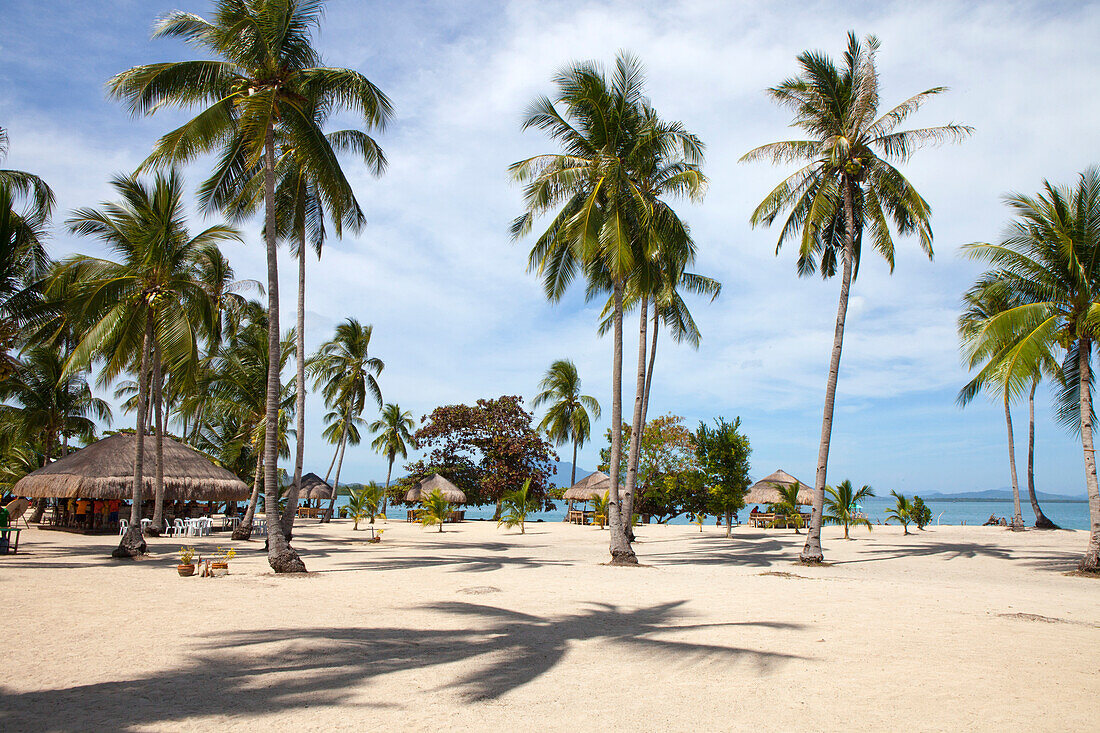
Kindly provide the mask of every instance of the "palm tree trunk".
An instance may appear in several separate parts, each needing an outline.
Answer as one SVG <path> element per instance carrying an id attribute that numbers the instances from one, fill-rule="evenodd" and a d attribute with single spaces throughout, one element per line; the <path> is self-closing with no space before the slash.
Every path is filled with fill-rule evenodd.
<path id="1" fill-rule="evenodd" d="M 164 420 L 163 405 L 163 379 L 162 364 L 159 346 L 155 346 L 154 350 L 153 367 L 153 395 L 155 416 L 154 420 L 155 438 L 155 453 L 157 462 L 154 486 L 154 493 L 155 497 L 153 518 L 149 530 L 150 534 L 156 536 L 160 534 L 163 520 L 164 492 L 163 445 Z"/>
<path id="2" fill-rule="evenodd" d="M 272 126 L 269 121 L 265 136 L 265 235 L 267 252 L 269 341 L 268 346 L 268 376 L 267 380 L 264 471 L 265 509 L 267 515 L 268 555 L 269 564 L 276 573 L 291 572 L 305 572 L 305 565 L 287 543 L 278 514 L 278 484 L 277 479 L 278 443 L 278 419 L 280 388 L 280 355 L 279 293 L 275 209 L 274 135 Z"/>
<path id="3" fill-rule="evenodd" d="M 656 300 L 654 297 L 653 308 L 653 334 L 650 349 L 650 354 L 647 369 L 643 402 L 643 413 L 642 413 L 643 425 L 647 421 L 648 408 L 655 358 L 657 347 L 659 327 L 659 314 Z"/>
<path id="4" fill-rule="evenodd" d="M 643 415 L 647 357 L 648 313 L 648 297 L 643 297 L 639 305 L 640 315 L 636 387 L 635 395 L 631 437 L 629 444 L 626 483 L 623 502 L 623 519 L 628 537 L 633 540 L 633 519 L 634 496 L 640 451 L 640 445 L 644 430 Z"/>
<path id="5" fill-rule="evenodd" d="M 235 528 L 232 534 L 232 540 L 246 540 L 250 539 L 253 529 L 255 511 L 257 506 L 260 487 L 263 480 L 263 452 L 259 452 L 257 459 L 252 492 L 243 518 L 239 525 Z"/>
<path id="6" fill-rule="evenodd" d="M 390 487 L 392 468 L 395 458 L 395 454 L 391 453 L 388 457 L 389 458 L 385 489 L 383 496 L 381 513 L 385 516 L 386 512 L 388 499 L 388 491 Z"/>
<path id="7" fill-rule="evenodd" d="M 348 425 L 350 418 L 350 402 L 345 412 L 340 443 L 338 447 L 339 460 L 336 467 L 336 473 L 332 491 L 327 509 L 321 520 L 322 524 L 331 521 L 339 488 L 339 479 L 342 467 L 343 456 L 346 449 L 346 445 L 348 429 Z"/>
<path id="8" fill-rule="evenodd" d="M 572 462 L 571 481 L 570 486 L 574 486 L 576 483 L 576 463 L 578 448 L 578 441 L 574 436 L 573 445 Z"/>
<path id="9" fill-rule="evenodd" d="M 805 544 L 799 558 L 801 563 L 816 564 L 824 560 L 820 537 L 823 517 L 824 494 L 836 390 L 843 343 L 843 337 L 853 269 L 855 220 L 853 210 L 851 182 L 845 179 L 843 199 L 847 226 L 845 247 L 842 256 L 842 280 L 828 375 L 813 499 L 812 514 Z"/>
<path id="10" fill-rule="evenodd" d="M 1012 522 L 1013 527 L 1022 526 L 1021 507 L 1014 449 L 1014 439 L 1009 400 L 1007 390 L 1004 396 L 1004 404 L 1008 441 L 1008 454 L 1014 506 L 1014 516 Z"/>
<path id="11" fill-rule="evenodd" d="M 139 367 L 139 381 L 136 422 L 134 474 L 133 478 L 131 515 L 129 526 L 119 545 L 112 553 L 112 557 L 123 558 L 134 557 L 145 553 L 147 548 L 141 528 L 142 500 L 142 493 L 144 477 L 144 437 L 148 397 L 150 349 L 153 336 L 153 317 L 150 311 L 146 316 L 146 321 Z"/>
<path id="12" fill-rule="evenodd" d="M 612 389 L 611 444 L 609 474 L 610 478 L 608 509 L 608 517 L 610 528 L 610 552 L 612 565 L 637 565 L 637 560 L 620 516 L 619 469 L 621 453 L 622 397 L 621 393 L 622 369 L 623 286 L 621 280 L 616 280 L 613 286 L 614 309 L 613 314 L 614 331 Z"/>
<path id="13" fill-rule="evenodd" d="M 304 222 L 299 232 L 298 253 L 298 293 L 295 348 L 296 352 L 296 450 L 293 482 L 287 494 L 287 501 L 282 520 L 284 533 L 289 542 L 293 534 L 293 526 L 297 512 L 304 457 L 305 411 L 305 385 L 304 314 L 306 276 L 305 233 Z"/>
<path id="14" fill-rule="evenodd" d="M 327 472 L 326 473 L 324 481 L 327 484 L 334 468 L 340 451 L 340 446 L 338 442 L 336 448 L 334 452 L 333 457 Z"/>
<path id="15" fill-rule="evenodd" d="M 1042 529 L 1058 529 L 1058 526 L 1045 516 L 1038 502 L 1034 479 L 1034 439 L 1035 435 L 1034 398 L 1038 383 L 1038 379 L 1034 379 L 1030 389 L 1028 402 L 1029 406 L 1028 457 L 1027 474 L 1029 498 L 1035 517 L 1035 527 Z"/>
<path id="16" fill-rule="evenodd" d="M 1090 535 L 1086 551 L 1078 566 L 1081 571 L 1100 572 L 1100 490 L 1098 486 L 1094 453 L 1092 423 L 1092 405 L 1090 388 L 1091 376 L 1090 358 L 1091 340 L 1083 337 L 1078 344 L 1080 419 L 1082 440 L 1090 514 Z"/>

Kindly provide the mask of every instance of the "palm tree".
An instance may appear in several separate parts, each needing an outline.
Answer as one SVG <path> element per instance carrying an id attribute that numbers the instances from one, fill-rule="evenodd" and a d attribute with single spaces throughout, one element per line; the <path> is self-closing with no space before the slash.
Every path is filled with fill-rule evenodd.
<path id="1" fill-rule="evenodd" d="M 0 397 L 15 404 L 0 405 L 0 413 L 6 422 L 15 426 L 22 440 L 32 444 L 40 444 L 43 450 L 41 466 L 47 465 L 55 456 L 55 451 L 73 437 L 87 443 L 95 440 L 96 420 L 109 424 L 112 418 L 110 406 L 103 400 L 94 396 L 83 372 L 65 374 L 65 360 L 58 350 L 50 346 L 33 346 L 25 352 L 14 375 L 0 384 Z"/>
<path id="2" fill-rule="evenodd" d="M 912 503 L 903 495 L 892 489 L 891 494 L 896 498 L 896 505 L 886 511 L 887 517 L 886 524 L 892 519 L 903 525 L 903 534 L 908 536 L 908 525 L 912 521 Z"/>
<path id="3" fill-rule="evenodd" d="M 1042 370 L 1042 364 L 1064 350 L 1062 389 L 1059 395 L 1061 421 L 1081 434 L 1090 511 L 1090 538 L 1079 568 L 1087 572 L 1100 572 L 1100 501 L 1094 457 L 1091 354 L 1100 335 L 1100 170 L 1094 167 L 1082 172 L 1074 186 L 1056 186 L 1046 181 L 1037 195 L 1010 194 L 1004 199 L 1015 216 L 999 244 L 975 243 L 964 246 L 964 254 L 993 266 L 989 277 L 1002 281 L 1019 303 L 987 319 L 970 350 L 972 364 L 986 363 L 974 380 L 982 383 L 1004 369 L 1011 390 L 1029 382 Z"/>
<path id="4" fill-rule="evenodd" d="M 155 350 L 159 350 L 170 370 L 182 373 L 195 369 L 198 359 L 195 324 L 199 314 L 209 310 L 209 299 L 196 278 L 196 263 L 201 253 L 223 241 L 240 241 L 237 230 L 217 224 L 190 238 L 184 226 L 183 181 L 175 171 L 157 174 L 150 185 L 134 177 L 116 177 L 110 182 L 121 198 L 120 202 L 103 204 L 100 209 L 86 208 L 76 210 L 67 222 L 74 233 L 98 238 L 121 257 L 121 263 L 78 255 L 59 264 L 51 287 L 69 292 L 73 324 L 90 323 L 67 360 L 66 374 L 87 369 L 93 359 L 103 360 L 100 382 L 110 382 L 125 370 L 137 370 L 138 377 L 134 480 L 130 527 L 115 551 L 117 557 L 132 557 L 145 551 L 140 524 L 144 445 L 151 366 Z"/>
<path id="5" fill-rule="evenodd" d="M 610 500 L 609 491 L 594 496 L 590 499 L 593 509 L 593 519 L 594 523 L 598 523 L 600 529 L 603 529 L 608 521 Z"/>
<path id="6" fill-rule="evenodd" d="M 997 385 L 1003 401 L 1007 432 L 1008 459 L 1014 507 L 1013 526 L 1022 525 L 1020 493 L 1015 457 L 1015 444 L 1011 413 L 1011 401 L 1014 383 L 1012 369 L 1022 366 L 1015 362 L 1006 362 L 1003 357 L 1014 345 L 1010 339 L 993 352 L 983 349 L 983 353 L 988 353 L 989 363 L 984 365 L 974 359 L 969 360 L 971 370 L 980 366 L 996 366 L 996 369 L 981 369 L 978 376 L 960 390 L 957 400 L 961 407 L 966 405 L 988 385 Z M 963 296 L 965 308 L 958 320 L 958 329 L 964 352 L 969 352 L 979 345 L 985 324 L 994 316 L 1020 304 L 1004 282 L 989 277 L 983 278 Z"/>
<path id="7" fill-rule="evenodd" d="M 581 382 L 575 365 L 572 361 L 563 359 L 553 362 L 539 385 L 540 391 L 533 400 L 532 407 L 536 409 L 547 403 L 549 408 L 538 427 L 558 446 L 571 441 L 573 447 L 572 470 L 570 485 L 576 484 L 576 461 L 578 449 L 591 437 L 591 420 L 600 418 L 601 412 L 598 401 L 593 397 L 580 394 Z"/>
<path id="8" fill-rule="evenodd" d="M 400 406 L 395 403 L 387 403 L 382 409 L 380 418 L 368 426 L 368 430 L 376 436 L 371 445 L 373 449 L 386 455 L 388 465 L 385 489 L 389 490 L 392 473 L 392 467 L 398 454 L 403 459 L 407 458 L 408 446 L 415 446 L 415 441 L 410 431 L 415 423 L 411 412 L 401 410 Z M 387 494 L 383 494 L 382 513 L 386 510 Z"/>
<path id="9" fill-rule="evenodd" d="M 866 526 L 869 531 L 873 528 L 870 521 L 867 517 L 856 513 L 856 505 L 867 498 L 876 496 L 871 486 L 865 485 L 856 491 L 850 480 L 846 479 L 835 487 L 826 487 L 827 497 L 825 501 L 825 521 L 834 524 L 842 524 L 844 528 L 844 539 L 849 539 L 849 526 L 853 524 Z"/>
<path id="10" fill-rule="evenodd" d="M 320 23 L 324 6 L 321 1 L 217 0 L 213 22 L 179 10 L 165 16 L 154 27 L 154 37 L 179 37 L 223 59 L 160 63 L 136 67 L 115 76 L 109 83 L 110 94 L 126 100 L 133 114 L 151 114 L 162 106 L 205 107 L 195 118 L 159 139 L 145 165 L 188 162 L 206 153 L 221 151 L 216 168 L 203 191 L 216 192 L 221 182 L 234 186 L 255 166 L 262 165 L 264 176 L 265 239 L 267 250 L 270 369 L 267 391 L 267 427 L 265 471 L 266 508 L 276 510 L 276 431 L 280 386 L 280 337 L 276 205 L 276 136 L 295 151 L 315 173 L 311 178 L 330 200 L 339 201 L 349 188 L 330 144 L 317 123 L 316 109 L 347 110 L 362 116 L 368 126 L 381 124 L 392 112 L 389 100 L 366 77 L 350 69 L 322 67 L 311 36 Z M 287 543 L 279 517 L 268 516 L 269 563 L 276 572 L 304 572 L 304 564 Z"/>
<path id="11" fill-rule="evenodd" d="M 337 325 L 334 337 L 323 344 L 307 365 L 307 369 L 314 380 L 315 388 L 321 388 L 327 407 L 337 410 L 343 423 L 337 450 L 341 456 L 346 444 L 349 426 L 354 418 L 358 418 L 365 408 L 368 395 L 382 408 L 382 396 L 376 378 L 384 368 L 383 361 L 368 354 L 373 327 L 369 325 L 364 326 L 356 319 L 350 318 Z M 328 522 L 331 518 L 338 487 L 340 469 L 338 465 L 332 496 L 322 522 Z"/>
<path id="12" fill-rule="evenodd" d="M 523 129 L 537 127 L 562 144 L 564 153 L 533 156 L 509 167 L 514 179 L 526 183 L 524 193 L 526 211 L 512 223 L 512 234 L 515 240 L 529 233 L 537 217 L 553 212 L 552 221 L 530 250 L 529 269 L 538 272 L 549 300 L 560 300 L 579 271 L 588 279 L 589 295 L 610 290 L 612 306 L 613 355 L 612 364 L 612 425 L 622 424 L 622 318 L 626 288 L 641 262 L 649 258 L 657 240 L 653 227 L 677 225 L 679 219 L 668 215 L 659 195 L 668 192 L 700 196 L 706 180 L 697 170 L 703 147 L 677 124 L 660 124 L 644 97 L 644 75 L 636 58 L 620 53 L 610 79 L 595 62 L 577 63 L 563 69 L 556 75 L 557 98 L 538 97 L 528 110 Z M 620 498 L 619 484 L 620 434 L 614 431 L 611 446 L 611 490 L 609 494 L 610 548 L 613 564 L 637 564 L 629 536 L 632 485 Z M 655 160 L 670 161 L 675 156 L 681 160 L 679 168 L 670 165 L 664 180 L 651 176 Z M 635 402 L 635 415 L 640 408 L 639 394 Z"/>
<path id="13" fill-rule="evenodd" d="M 422 508 L 419 514 L 422 525 L 426 527 L 435 525 L 439 526 L 439 532 L 443 532 L 443 524 L 452 512 L 452 506 L 446 499 L 440 490 L 436 488 L 429 494 L 421 497 Z"/>
<path id="14" fill-rule="evenodd" d="M 873 248 L 894 268 L 894 245 L 888 218 L 901 235 L 916 234 L 922 249 L 932 257 L 931 207 L 894 165 L 905 162 L 923 144 L 963 140 L 972 130 L 968 126 L 952 125 L 900 131 L 896 128 L 929 98 L 947 90 L 938 86 L 912 96 L 880 117 L 878 79 L 874 58 L 880 42 L 872 35 L 864 43 L 850 32 L 842 69 L 821 52 L 807 51 L 798 56 L 802 74 L 768 90 L 773 100 L 795 112 L 793 125 L 806 131 L 808 139 L 765 144 L 743 155 L 742 161 L 769 159 L 778 164 L 800 161 L 807 163 L 773 189 L 750 217 L 753 225 L 771 225 L 783 210 L 790 212 L 781 230 L 776 251 L 800 230 L 799 273 L 813 274 L 819 257 L 823 277 L 832 276 L 840 259 L 842 278 L 824 407 L 810 528 L 800 560 L 805 563 L 823 562 L 820 536 L 835 397 L 850 286 L 858 270 L 863 231 L 868 230 Z"/>
<path id="15" fill-rule="evenodd" d="M 531 480 L 527 478 L 520 489 L 505 494 L 503 498 L 503 512 L 498 522 L 498 527 L 502 525 L 510 528 L 518 525 L 521 529 L 521 534 L 525 534 L 525 524 L 528 514 L 538 511 L 541 505 L 539 499 L 529 493 Z"/>
<path id="16" fill-rule="evenodd" d="M 774 488 L 779 492 L 780 500 L 769 505 L 769 512 L 774 513 L 776 518 L 768 525 L 774 528 L 781 524 L 785 526 L 794 525 L 795 534 L 800 534 L 799 528 L 804 526 L 804 521 L 802 517 L 798 495 L 802 488 L 799 482 L 788 485 L 775 483 Z"/>
<path id="17" fill-rule="evenodd" d="M 45 250 L 44 242 L 55 201 L 53 192 L 40 177 L 23 171 L 0 168 L 0 382 L 15 372 L 18 363 L 8 353 L 20 339 L 23 328 L 28 322 L 39 297 L 35 283 L 45 276 L 52 263 Z M 8 139 L 6 131 L 0 126 L 0 161 L 7 157 Z"/>

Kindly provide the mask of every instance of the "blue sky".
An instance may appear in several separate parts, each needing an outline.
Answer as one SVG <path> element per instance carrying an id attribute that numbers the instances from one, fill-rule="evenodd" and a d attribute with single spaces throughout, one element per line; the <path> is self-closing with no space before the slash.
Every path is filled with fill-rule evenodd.
<path id="1" fill-rule="evenodd" d="M 762 90 L 795 73 L 795 55 L 809 47 L 840 55 L 848 28 L 881 37 L 879 63 L 885 105 L 937 84 L 952 87 L 913 117 L 913 126 L 957 122 L 977 128 L 964 145 L 923 150 L 905 169 L 933 208 L 936 256 L 930 263 L 911 241 L 902 240 L 893 276 L 884 263 L 867 257 L 853 288 L 829 475 L 888 489 L 962 491 L 1007 486 L 1005 431 L 1000 405 L 984 399 L 961 411 L 953 400 L 967 376 L 959 361 L 954 326 L 960 296 L 979 270 L 957 256 L 960 244 L 997 238 L 1005 221 L 1002 193 L 1036 190 L 1044 177 L 1063 182 L 1100 160 L 1100 100 L 1090 90 L 1099 64 L 1100 8 L 1086 4 L 971 3 L 485 2 L 331 2 L 318 44 L 329 64 L 357 68 L 392 96 L 398 114 L 379 139 L 391 161 L 387 175 L 377 180 L 349 167 L 370 224 L 360 236 L 329 243 L 321 262 L 310 261 L 307 346 L 316 346 L 348 315 L 375 325 L 373 352 L 384 360 L 383 396 L 420 416 L 436 405 L 506 394 L 530 395 L 552 359 L 576 360 L 587 391 L 610 408 L 610 340 L 596 337 L 597 306 L 585 304 L 579 289 L 558 306 L 545 303 L 535 278 L 525 272 L 526 246 L 511 244 L 506 225 L 520 210 L 520 193 L 506 178 L 508 163 L 552 148 L 540 134 L 519 131 L 523 109 L 563 64 L 579 58 L 610 62 L 618 49 L 629 49 L 646 63 L 651 99 L 664 117 L 681 120 L 708 145 L 706 172 L 712 181 L 705 203 L 679 205 L 699 244 L 698 270 L 724 282 L 719 302 L 691 304 L 704 338 L 698 352 L 661 340 L 650 412 L 682 414 L 689 422 L 740 415 L 753 445 L 753 475 L 760 477 L 779 467 L 812 482 L 838 282 L 796 278 L 793 250 L 774 255 L 776 232 L 749 227 L 749 212 L 785 172 L 766 164 L 739 165 L 738 158 L 755 145 L 792 136 L 788 115 L 767 100 Z M 8 2 L 0 32 L 0 124 L 9 130 L 12 151 L 5 165 L 42 174 L 58 193 L 60 214 L 110 198 L 109 175 L 134 169 L 157 137 L 185 117 L 176 110 L 137 120 L 103 95 L 104 81 L 134 64 L 194 56 L 182 43 L 147 38 L 154 18 L 173 7 L 208 14 L 208 2 Z M 1038 398 L 1037 483 L 1045 491 L 1084 494 L 1079 443 L 1052 421 L 1048 392 Z M 265 278 L 263 254 L 255 224 L 226 252 L 241 277 Z M 331 453 L 319 437 L 322 405 L 310 399 L 306 468 L 323 473 Z M 364 446 L 348 450 L 344 477 L 358 481 L 384 476 L 384 461 Z M 55 256 L 100 250 L 57 229 L 51 244 Z M 281 260 L 284 314 L 294 309 L 293 261 Z M 1021 462 L 1027 411 L 1021 404 L 1015 415 Z M 594 467 L 599 441 L 582 448 L 579 465 Z M 185 172 L 194 187 L 205 170 L 201 162 Z"/>

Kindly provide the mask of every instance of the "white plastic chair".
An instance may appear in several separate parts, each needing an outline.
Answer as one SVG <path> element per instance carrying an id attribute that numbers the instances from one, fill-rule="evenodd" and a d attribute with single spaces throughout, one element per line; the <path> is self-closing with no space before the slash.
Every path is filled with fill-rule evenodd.
<path id="1" fill-rule="evenodd" d="M 152 521 L 150 518 L 141 518 L 141 523 L 142 535 L 147 535 L 148 534 L 147 530 Z"/>
<path id="2" fill-rule="evenodd" d="M 187 527 L 184 520 L 177 518 L 174 523 L 174 536 L 179 537 L 188 534 Z"/>
<path id="3" fill-rule="evenodd" d="M 119 532 L 120 536 L 125 535 L 129 527 L 129 522 L 125 519 L 119 519 Z"/>

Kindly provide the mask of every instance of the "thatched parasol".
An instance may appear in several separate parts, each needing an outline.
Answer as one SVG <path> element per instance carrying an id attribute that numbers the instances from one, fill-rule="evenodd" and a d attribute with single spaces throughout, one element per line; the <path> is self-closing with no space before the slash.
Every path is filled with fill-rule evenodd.
<path id="1" fill-rule="evenodd" d="M 610 491 L 610 477 L 603 472 L 597 471 L 577 482 L 563 493 L 563 499 L 570 501 L 587 501 Z"/>
<path id="2" fill-rule="evenodd" d="M 782 470 L 777 471 L 752 485 L 745 497 L 745 504 L 770 504 L 779 502 L 781 498 L 776 487 L 780 485 L 784 487 L 799 483 L 801 487 L 798 493 L 798 503 L 802 505 L 811 505 L 813 498 L 813 489 L 803 484 L 794 477 Z"/>
<path id="3" fill-rule="evenodd" d="M 133 491 L 133 477 L 136 435 L 120 433 L 99 441 L 31 473 L 19 480 L 12 489 L 12 494 L 37 498 L 52 498 L 131 499 Z M 248 499 L 251 491 L 246 484 L 229 471 L 214 464 L 206 455 L 164 436 L 163 443 L 164 467 L 164 497 L 166 501 L 239 501 Z M 144 442 L 144 467 L 143 496 L 152 498 L 156 471 L 155 439 L 148 435 Z"/>
<path id="4" fill-rule="evenodd" d="M 454 484 L 437 473 L 433 473 L 422 480 L 406 493 L 405 500 L 411 502 L 420 502 L 423 496 L 431 495 L 433 490 L 438 489 L 449 503 L 464 504 L 467 496 Z"/>
<path id="5" fill-rule="evenodd" d="M 331 498 L 332 494 L 332 487 L 328 484 L 316 474 L 311 472 L 302 476 L 299 497 L 300 500 L 327 500 Z"/>

